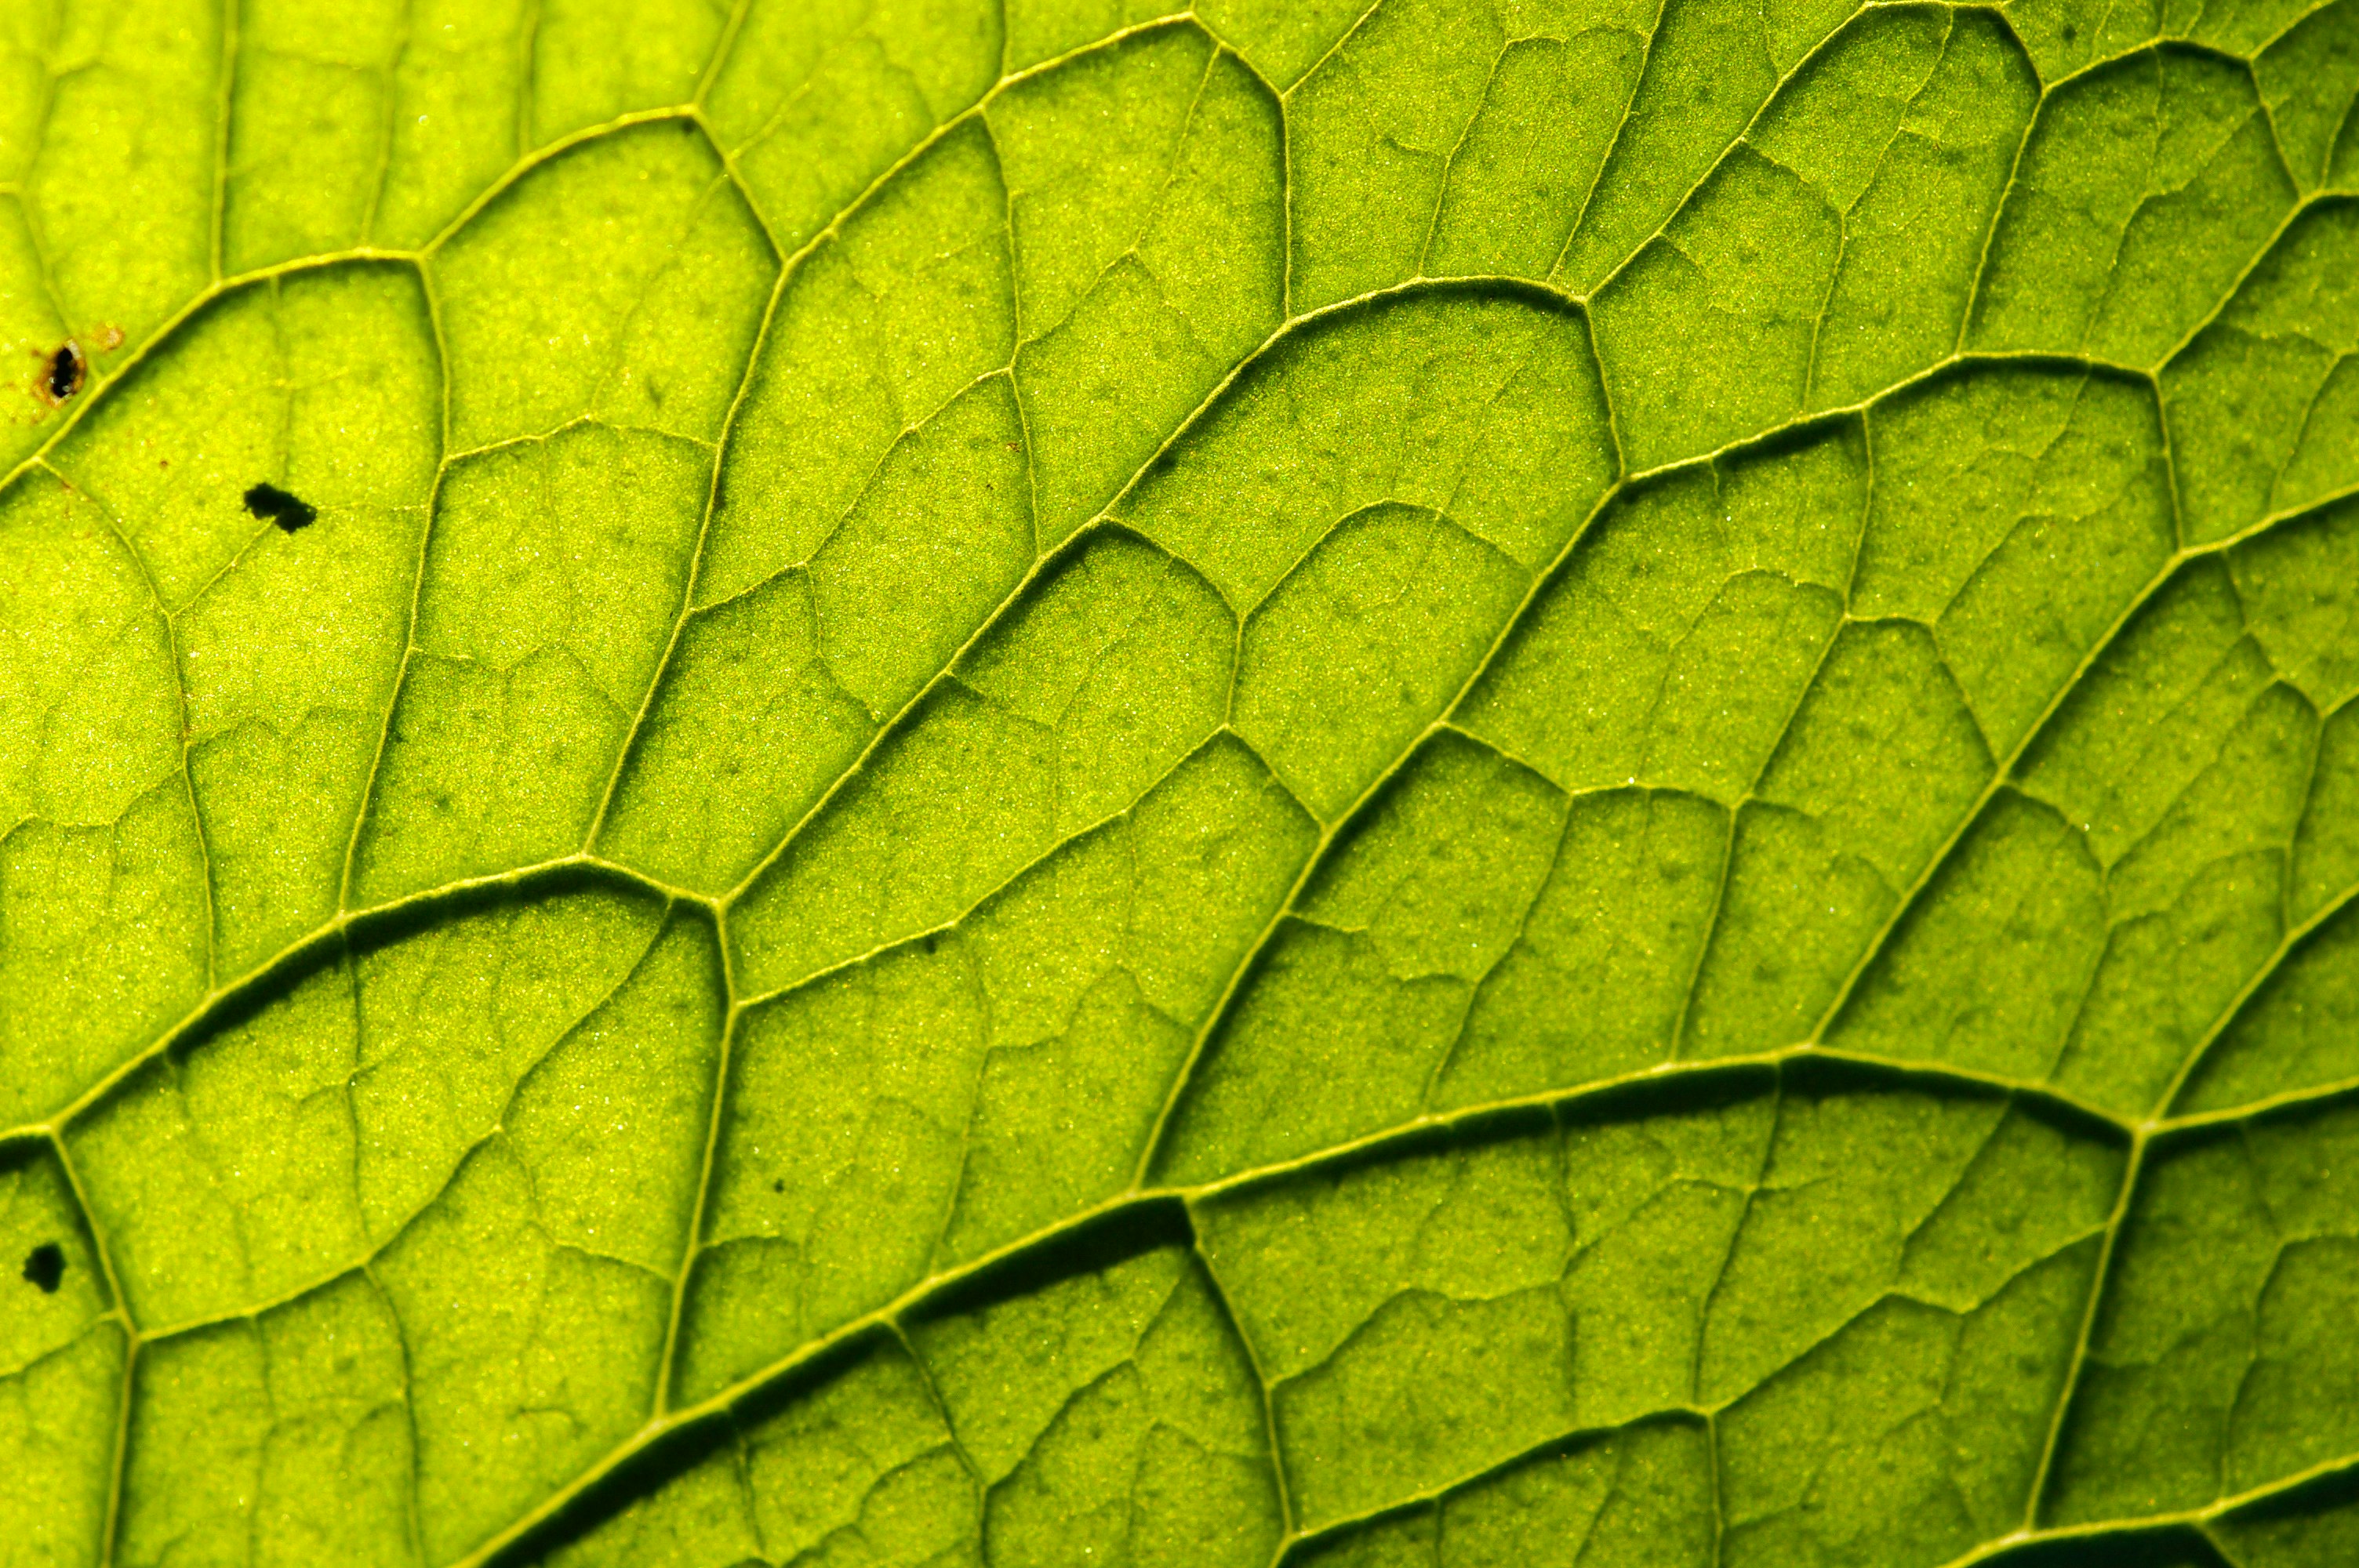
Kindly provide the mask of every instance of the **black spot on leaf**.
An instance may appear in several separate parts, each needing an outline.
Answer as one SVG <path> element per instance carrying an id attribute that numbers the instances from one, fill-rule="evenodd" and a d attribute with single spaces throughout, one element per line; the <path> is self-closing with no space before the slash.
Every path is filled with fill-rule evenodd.
<path id="1" fill-rule="evenodd" d="M 772 1191 L 777 1194 L 783 1194 L 786 1190 L 787 1184 L 783 1177 L 774 1180 Z"/>
<path id="2" fill-rule="evenodd" d="M 290 534 L 313 523 L 317 516 L 316 509 L 288 492 L 267 482 L 258 482 L 245 492 L 244 503 L 252 515 L 275 522 L 282 530 Z"/>
<path id="3" fill-rule="evenodd" d="M 61 1282 L 66 1266 L 63 1249 L 56 1242 L 47 1242 L 35 1247 L 28 1255 L 23 1267 L 22 1277 L 48 1294 L 54 1294 Z"/>
<path id="4" fill-rule="evenodd" d="M 43 373 L 43 389 L 51 404 L 62 404 L 80 391 L 84 384 L 87 364 L 77 344 L 69 339 L 52 351 L 46 362 Z"/>

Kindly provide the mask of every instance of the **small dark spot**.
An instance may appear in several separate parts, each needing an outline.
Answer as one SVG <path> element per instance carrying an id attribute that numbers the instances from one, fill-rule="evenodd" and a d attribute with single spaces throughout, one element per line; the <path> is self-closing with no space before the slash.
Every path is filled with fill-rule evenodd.
<path id="1" fill-rule="evenodd" d="M 922 948 L 924 952 L 930 955 L 937 951 L 938 942 L 938 935 L 934 934 L 927 934 L 922 940 Z"/>
<path id="2" fill-rule="evenodd" d="M 275 522 L 282 530 L 290 534 L 310 524 L 317 517 L 316 509 L 284 490 L 266 482 L 258 482 L 245 492 L 244 503 L 252 515 Z"/>
<path id="3" fill-rule="evenodd" d="M 783 1177 L 774 1180 L 772 1186 L 773 1193 L 783 1194 L 786 1190 L 787 1184 Z"/>
<path id="4" fill-rule="evenodd" d="M 34 1248 L 27 1257 L 23 1267 L 22 1277 L 47 1294 L 54 1294 L 60 1287 L 66 1268 L 64 1253 L 60 1246 L 54 1242 L 45 1242 Z"/>
<path id="5" fill-rule="evenodd" d="M 2060 37 L 2062 42 L 2069 45 L 2076 41 L 2078 35 L 2077 26 L 2069 24 L 2061 28 Z"/>
<path id="6" fill-rule="evenodd" d="M 77 344 L 71 339 L 62 343 L 49 356 L 44 368 L 43 385 L 49 400 L 53 404 L 62 404 L 82 390 L 86 375 L 86 362 Z"/>

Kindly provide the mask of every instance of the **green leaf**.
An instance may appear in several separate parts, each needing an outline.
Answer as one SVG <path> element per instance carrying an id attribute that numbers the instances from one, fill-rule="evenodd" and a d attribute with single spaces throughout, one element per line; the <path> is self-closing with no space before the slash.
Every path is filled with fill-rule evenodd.
<path id="1" fill-rule="evenodd" d="M 1130 1564 L 2324 1568 L 2359 1554 L 2359 0 L 1741 6 L 1712 0 L 1216 0 L 1170 16 L 1125 0 L 22 0 L 0 32 L 0 1559 L 52 1568 Z"/>

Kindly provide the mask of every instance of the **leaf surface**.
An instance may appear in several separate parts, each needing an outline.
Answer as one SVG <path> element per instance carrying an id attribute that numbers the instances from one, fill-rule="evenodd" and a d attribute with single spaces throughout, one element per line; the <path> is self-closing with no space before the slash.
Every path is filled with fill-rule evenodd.
<path id="1" fill-rule="evenodd" d="M 1113 0 L 24 2 L 0 38 L 0 1557 L 53 1566 L 1072 1564 L 2326 1565 L 2359 1549 L 2359 0 L 2190 5 L 1213 0 L 1185 15 Z"/>

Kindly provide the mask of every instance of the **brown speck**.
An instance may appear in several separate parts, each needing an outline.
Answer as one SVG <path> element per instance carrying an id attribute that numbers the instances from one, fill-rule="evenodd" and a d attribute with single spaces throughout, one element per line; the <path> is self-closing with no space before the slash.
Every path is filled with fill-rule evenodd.
<path id="1" fill-rule="evenodd" d="M 52 406 L 62 405 L 81 390 L 86 376 L 86 362 L 77 343 L 70 339 L 54 349 L 45 359 L 38 382 L 38 391 Z"/>

